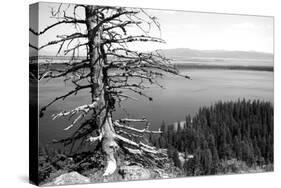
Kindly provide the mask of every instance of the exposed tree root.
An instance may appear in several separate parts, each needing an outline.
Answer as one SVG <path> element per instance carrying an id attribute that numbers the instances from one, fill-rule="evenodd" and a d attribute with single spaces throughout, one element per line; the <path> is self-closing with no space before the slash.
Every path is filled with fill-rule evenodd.
<path id="1" fill-rule="evenodd" d="M 106 160 L 107 164 L 103 175 L 106 176 L 113 174 L 117 168 L 117 164 L 114 155 L 119 148 L 119 146 L 116 141 L 118 141 L 127 146 L 122 146 L 128 152 L 135 155 L 139 155 L 146 156 L 148 155 L 156 160 L 162 160 L 168 157 L 165 150 L 159 150 L 156 148 L 148 145 L 140 141 L 138 142 L 120 135 L 115 132 L 115 128 L 120 129 L 118 133 L 124 133 L 129 137 L 135 137 L 139 138 L 142 136 L 131 133 L 124 131 L 128 130 L 143 134 L 146 133 L 161 133 L 161 131 L 150 131 L 145 129 L 141 130 L 120 124 L 119 121 L 112 122 L 111 117 L 108 117 L 105 122 L 101 127 L 100 135 L 93 137 L 89 137 L 88 141 L 92 142 L 102 142 L 102 149 L 106 156 Z"/>

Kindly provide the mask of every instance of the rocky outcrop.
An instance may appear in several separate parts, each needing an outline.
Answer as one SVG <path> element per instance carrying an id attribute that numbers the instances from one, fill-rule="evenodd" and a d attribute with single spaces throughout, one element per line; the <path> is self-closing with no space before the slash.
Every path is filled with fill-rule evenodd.
<path id="1" fill-rule="evenodd" d="M 180 170 L 174 166 L 172 162 L 167 161 L 161 168 L 154 166 L 144 166 L 139 163 L 134 163 L 126 160 L 119 164 L 119 168 L 112 174 L 108 176 L 103 176 L 105 169 L 103 168 L 94 168 L 90 169 L 83 166 L 83 169 L 89 169 L 82 171 L 78 167 L 79 171 L 74 171 L 70 173 L 65 172 L 59 173 L 58 172 L 59 176 L 54 174 L 48 179 L 46 184 L 41 184 L 44 186 L 53 186 L 60 185 L 75 184 L 96 183 L 109 182 L 128 181 L 135 180 L 158 179 L 180 177 L 182 174 Z"/>
<path id="2" fill-rule="evenodd" d="M 119 172 L 121 175 L 123 180 L 127 181 L 132 180 L 139 180 L 150 179 L 152 178 L 152 174 L 151 170 L 146 169 L 142 167 L 135 165 L 131 166 L 124 166 L 120 167 Z"/>
<path id="3" fill-rule="evenodd" d="M 81 184 L 90 183 L 90 179 L 76 172 L 71 172 L 69 173 L 63 174 L 55 178 L 50 182 L 43 185 L 44 186 L 55 186 L 59 185 L 76 184 Z"/>

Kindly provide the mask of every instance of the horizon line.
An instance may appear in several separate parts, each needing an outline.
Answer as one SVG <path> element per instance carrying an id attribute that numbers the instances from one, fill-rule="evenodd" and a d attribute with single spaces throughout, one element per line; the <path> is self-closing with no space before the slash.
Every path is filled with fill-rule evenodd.
<path id="1" fill-rule="evenodd" d="M 186 49 L 196 51 L 217 51 L 234 52 L 246 52 L 257 53 L 261 53 L 270 55 L 274 55 L 274 52 L 259 51 L 251 50 L 235 50 L 219 49 L 199 49 L 184 47 L 179 47 L 177 48 L 169 48 L 157 49 L 153 51 L 148 51 L 147 53 L 156 51 L 167 50 L 175 50 Z M 33 55 L 29 57 L 40 56 L 44 56 L 61 57 L 73 57 L 69 55 L 56 55 L 40 54 L 41 55 L 37 54 L 38 55 Z M 87 55 L 78 55 L 80 56 L 75 56 L 78 57 L 84 57 Z M 146 52 L 144 51 L 138 51 L 141 52 Z"/>

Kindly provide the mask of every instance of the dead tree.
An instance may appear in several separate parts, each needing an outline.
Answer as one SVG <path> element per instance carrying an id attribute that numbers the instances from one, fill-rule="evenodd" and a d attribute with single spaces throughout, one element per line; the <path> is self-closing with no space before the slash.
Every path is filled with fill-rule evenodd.
<path id="1" fill-rule="evenodd" d="M 156 51 L 152 52 L 141 52 L 130 50 L 128 46 L 129 43 L 142 42 L 165 42 L 161 38 L 150 36 L 149 31 L 152 26 L 160 30 L 160 26 L 156 18 L 151 16 L 141 9 L 129 8 L 120 8 L 100 6 L 76 5 L 67 6 L 68 9 L 72 8 L 71 15 L 66 15 L 69 11 L 62 10 L 62 4 L 56 11 L 52 11 L 52 15 L 58 21 L 42 30 L 37 32 L 30 28 L 30 32 L 40 36 L 59 25 L 68 24 L 73 24 L 78 31 L 69 35 L 57 36 L 59 38 L 40 47 L 36 47 L 30 43 L 30 47 L 39 50 L 53 45 L 59 46 L 58 53 L 63 52 L 66 56 L 71 54 L 71 60 L 65 63 L 65 69 L 55 69 L 50 66 L 39 74 L 39 79 L 48 78 L 57 78 L 62 77 L 66 80 L 71 81 L 75 86 L 73 89 L 64 95 L 57 97 L 41 109 L 40 114 L 42 116 L 45 110 L 51 105 L 78 93 L 82 90 L 89 90 L 91 95 L 91 100 L 89 104 L 85 104 L 69 111 L 64 111 L 53 115 L 53 119 L 65 116 L 73 117 L 73 121 L 65 130 L 78 126 L 73 134 L 70 137 L 57 141 L 66 145 L 72 144 L 78 140 L 94 142 L 101 142 L 102 148 L 106 155 L 107 166 L 104 173 L 105 176 L 113 173 L 116 169 L 116 161 L 114 154 L 118 149 L 120 145 L 128 152 L 136 155 L 151 156 L 156 159 L 166 156 L 165 152 L 142 142 L 138 138 L 147 133 L 158 134 L 162 131 L 149 131 L 148 126 L 144 129 L 139 129 L 129 126 L 129 122 L 145 122 L 147 119 L 128 119 L 112 120 L 112 112 L 114 111 L 116 104 L 126 99 L 135 99 L 127 93 L 134 93 L 152 100 L 152 98 L 146 95 L 144 90 L 148 84 L 156 84 L 162 87 L 157 81 L 158 78 L 162 78 L 165 72 L 181 76 L 176 68 L 171 64 L 169 60 Z M 73 61 L 81 49 L 86 49 L 86 58 L 80 61 Z M 137 27 L 143 34 L 137 35 L 128 34 L 128 27 Z M 83 19 L 77 16 L 77 9 L 82 9 L 85 14 Z M 83 26 L 86 31 L 81 31 Z"/>

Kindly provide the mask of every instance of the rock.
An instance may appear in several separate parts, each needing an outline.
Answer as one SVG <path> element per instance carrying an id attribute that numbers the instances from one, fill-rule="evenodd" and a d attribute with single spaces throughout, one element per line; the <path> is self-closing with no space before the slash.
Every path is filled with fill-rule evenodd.
<path id="1" fill-rule="evenodd" d="M 169 178 L 172 176 L 164 171 L 166 170 L 160 169 L 154 169 L 154 170 L 157 174 L 159 176 L 155 177 L 158 179 L 161 178 L 159 179 Z"/>
<path id="2" fill-rule="evenodd" d="M 122 179 L 126 181 L 131 180 L 141 180 L 148 179 L 152 178 L 150 170 L 144 168 L 136 165 L 132 165 L 134 166 L 124 166 L 120 167 L 119 172 L 122 176 Z"/>
<path id="3" fill-rule="evenodd" d="M 71 172 L 69 173 L 63 174 L 55 178 L 50 182 L 43 185 L 44 186 L 54 186 L 59 185 L 76 184 L 81 184 L 90 183 L 90 179 L 76 172 Z"/>

